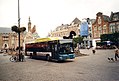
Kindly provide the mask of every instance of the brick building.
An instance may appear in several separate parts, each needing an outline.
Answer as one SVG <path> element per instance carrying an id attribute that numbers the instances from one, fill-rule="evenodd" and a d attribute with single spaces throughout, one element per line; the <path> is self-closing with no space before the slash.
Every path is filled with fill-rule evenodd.
<path id="1" fill-rule="evenodd" d="M 100 42 L 100 35 L 103 34 L 108 34 L 109 32 L 109 24 L 110 20 L 109 16 L 105 15 L 102 14 L 104 13 L 98 12 L 96 15 L 96 19 L 94 23 L 92 25 L 92 32 L 93 42 L 93 46 L 97 47 L 96 46 L 96 42 Z"/>

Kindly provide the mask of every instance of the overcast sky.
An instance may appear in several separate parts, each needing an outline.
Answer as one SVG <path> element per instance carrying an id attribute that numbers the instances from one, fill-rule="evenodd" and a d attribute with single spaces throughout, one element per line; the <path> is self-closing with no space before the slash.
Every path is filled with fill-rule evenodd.
<path id="1" fill-rule="evenodd" d="M 40 37 L 44 37 L 47 36 L 48 32 L 55 29 L 56 27 L 61 25 L 62 24 L 70 24 L 76 17 L 80 19 L 78 20 L 82 20 L 84 18 L 91 18 L 95 19 L 98 12 L 102 12 L 105 16 L 106 15 L 110 16 L 111 12 L 119 12 L 119 0 L 20 0 L 20 10 L 21 26 L 23 26 L 27 27 L 28 22 L 28 18 L 30 15 L 31 19 L 32 26 L 35 25 L 38 33 Z M 10 27 L 14 25 L 17 25 L 18 21 L 18 0 L 0 0 L 0 27 Z"/>

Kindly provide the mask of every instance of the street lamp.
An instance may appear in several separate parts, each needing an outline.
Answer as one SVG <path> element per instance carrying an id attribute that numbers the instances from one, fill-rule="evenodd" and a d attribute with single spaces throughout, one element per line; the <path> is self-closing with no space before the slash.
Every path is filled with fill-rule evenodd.
<path id="1" fill-rule="evenodd" d="M 18 1 L 18 28 L 20 28 L 20 9 L 19 0 Z M 21 61 L 20 48 L 20 32 L 18 32 L 18 38 L 19 50 L 19 61 Z"/>
<path id="2" fill-rule="evenodd" d="M 12 26 L 11 30 L 16 32 L 17 34 L 18 32 L 18 38 L 19 50 L 19 61 L 21 61 L 21 57 L 20 50 L 21 50 L 20 45 L 20 33 L 25 31 L 26 29 L 27 28 L 23 27 Z"/>
<path id="3" fill-rule="evenodd" d="M 21 61 L 21 56 L 20 49 L 21 51 L 20 44 L 20 33 L 25 31 L 27 29 L 24 27 L 20 27 L 20 11 L 19 0 L 18 1 L 18 27 L 16 26 L 12 26 L 11 30 L 16 32 L 17 34 L 18 32 L 18 43 L 19 47 L 18 45 L 19 49 L 19 61 Z"/>

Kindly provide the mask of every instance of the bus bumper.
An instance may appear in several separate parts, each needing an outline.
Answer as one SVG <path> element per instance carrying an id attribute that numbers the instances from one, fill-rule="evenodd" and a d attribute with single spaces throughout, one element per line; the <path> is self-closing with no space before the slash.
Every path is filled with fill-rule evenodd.
<path id="1" fill-rule="evenodd" d="M 59 60 L 63 60 L 70 59 L 74 59 L 75 58 L 75 54 L 64 54 L 59 56 Z"/>

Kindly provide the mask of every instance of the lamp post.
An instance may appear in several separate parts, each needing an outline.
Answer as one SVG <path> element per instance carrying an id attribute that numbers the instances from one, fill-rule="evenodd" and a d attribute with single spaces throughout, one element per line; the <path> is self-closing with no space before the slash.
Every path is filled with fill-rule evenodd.
<path id="1" fill-rule="evenodd" d="M 18 1 L 18 28 L 20 28 L 20 9 L 19 0 Z M 20 50 L 20 32 L 18 32 L 18 40 L 19 52 L 19 61 L 21 61 L 21 57 Z"/>
<path id="2" fill-rule="evenodd" d="M 21 56 L 20 49 L 21 51 L 20 42 L 20 33 L 25 31 L 27 29 L 24 27 L 20 27 L 20 11 L 19 7 L 20 9 L 19 4 L 19 0 L 18 1 L 18 26 L 15 25 L 11 27 L 11 30 L 17 33 L 18 33 L 18 44 L 19 56 L 19 61 L 21 61 Z"/>

